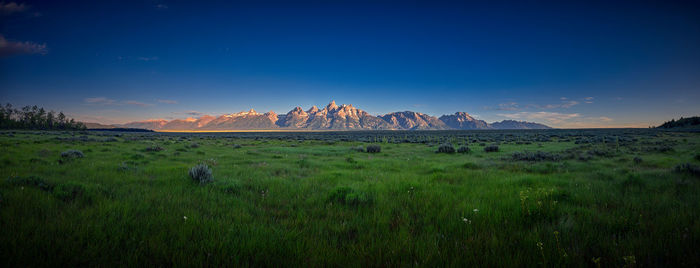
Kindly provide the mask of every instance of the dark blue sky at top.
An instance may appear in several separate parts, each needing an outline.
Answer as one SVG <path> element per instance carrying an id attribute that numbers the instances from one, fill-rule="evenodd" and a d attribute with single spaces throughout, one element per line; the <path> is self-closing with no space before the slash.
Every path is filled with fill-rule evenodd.
<path id="1" fill-rule="evenodd" d="M 46 53 L 17 53 L 0 58 L 0 101 L 19 105 L 36 104 L 65 112 L 87 121 L 119 122 L 152 118 L 184 118 L 195 111 L 207 114 L 231 113 L 251 109 L 284 113 L 296 106 L 326 105 L 330 100 L 352 104 L 373 114 L 412 110 L 438 116 L 463 110 L 488 121 L 511 119 L 535 121 L 563 127 L 598 126 L 648 126 L 675 117 L 700 114 L 700 10 L 694 1 L 664 2 L 493 2 L 469 3 L 465 2 L 289 1 L 211 2 L 163 1 L 14 1 L 25 6 L 24 10 L 0 13 L 0 34 L 10 43 L 46 44 Z"/>

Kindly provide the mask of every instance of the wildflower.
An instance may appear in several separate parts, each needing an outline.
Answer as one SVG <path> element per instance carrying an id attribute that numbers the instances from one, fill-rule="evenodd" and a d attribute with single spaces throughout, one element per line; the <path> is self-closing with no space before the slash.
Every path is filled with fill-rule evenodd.
<path id="1" fill-rule="evenodd" d="M 183 218 L 186 222 L 187 218 L 186 215 L 185 217 L 184 215 Z"/>
<path id="2" fill-rule="evenodd" d="M 462 219 L 464 223 L 471 224 L 471 220 L 468 219 L 463 217 L 463 219 Z"/>
<path id="3" fill-rule="evenodd" d="M 474 213 L 479 212 L 479 209 L 475 209 L 477 208 L 473 209 L 473 212 L 476 212 Z"/>

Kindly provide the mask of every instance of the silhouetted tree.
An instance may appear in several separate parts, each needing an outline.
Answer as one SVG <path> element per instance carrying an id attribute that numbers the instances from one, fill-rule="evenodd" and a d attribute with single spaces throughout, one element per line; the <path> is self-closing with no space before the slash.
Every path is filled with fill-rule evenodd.
<path id="1" fill-rule="evenodd" d="M 0 129 L 32 129 L 51 130 L 55 129 L 72 130 L 82 130 L 86 128 L 82 122 L 78 122 L 73 119 L 68 119 L 61 111 L 56 117 L 54 111 L 47 112 L 43 107 L 33 106 L 25 106 L 20 109 L 22 110 L 13 109 L 12 105 L 8 103 L 4 106 L 0 106 Z"/>

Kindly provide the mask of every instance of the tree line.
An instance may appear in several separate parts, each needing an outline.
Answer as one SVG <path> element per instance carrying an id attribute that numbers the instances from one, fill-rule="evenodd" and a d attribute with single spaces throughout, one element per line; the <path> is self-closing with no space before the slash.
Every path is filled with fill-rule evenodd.
<path id="1" fill-rule="evenodd" d="M 662 124 L 659 128 L 666 128 L 687 127 L 691 127 L 700 125 L 700 117 L 696 116 L 693 117 L 685 118 L 682 117 L 678 120 L 673 119 Z"/>
<path id="2" fill-rule="evenodd" d="M 0 105 L 0 129 L 24 129 L 47 130 L 83 130 L 87 128 L 82 122 L 78 122 L 71 118 L 67 118 L 66 115 L 61 112 L 57 114 L 53 111 L 46 111 L 43 107 L 33 106 L 25 106 L 20 109 L 13 108 L 11 104 L 8 103 L 4 106 Z"/>

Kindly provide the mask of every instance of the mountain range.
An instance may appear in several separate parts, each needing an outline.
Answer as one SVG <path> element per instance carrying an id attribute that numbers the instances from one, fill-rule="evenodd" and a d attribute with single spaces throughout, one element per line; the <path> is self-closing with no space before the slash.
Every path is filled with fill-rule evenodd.
<path id="1" fill-rule="evenodd" d="M 455 114 L 438 117 L 411 111 L 395 112 L 378 116 L 374 116 L 349 104 L 338 105 L 332 100 L 327 106 L 321 109 L 315 106 L 305 111 L 300 107 L 296 107 L 287 113 L 278 115 L 274 112 L 259 113 L 252 109 L 248 111 L 217 116 L 204 115 L 198 118 L 175 119 L 170 121 L 162 119 L 140 121 L 117 125 L 112 125 L 113 127 L 136 128 L 155 130 L 207 131 L 236 130 L 447 130 L 454 129 L 458 130 L 481 129 L 550 129 L 546 125 L 530 122 L 507 120 L 490 124 L 482 120 L 478 120 L 465 112 L 456 112 Z M 100 125 L 103 129 L 105 125 Z"/>

